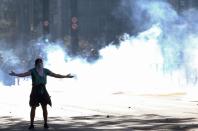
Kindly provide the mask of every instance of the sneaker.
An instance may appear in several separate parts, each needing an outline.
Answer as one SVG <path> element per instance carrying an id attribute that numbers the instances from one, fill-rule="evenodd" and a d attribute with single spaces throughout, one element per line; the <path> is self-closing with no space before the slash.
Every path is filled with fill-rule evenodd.
<path id="1" fill-rule="evenodd" d="M 47 123 L 45 123 L 44 126 L 44 128 L 48 129 L 49 127 Z"/>
<path id="2" fill-rule="evenodd" d="M 30 130 L 34 129 L 34 125 L 31 124 L 28 129 Z"/>

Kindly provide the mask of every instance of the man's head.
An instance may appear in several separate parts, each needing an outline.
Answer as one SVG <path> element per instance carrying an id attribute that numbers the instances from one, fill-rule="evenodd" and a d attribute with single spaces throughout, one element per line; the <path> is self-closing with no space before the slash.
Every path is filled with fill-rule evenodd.
<path id="1" fill-rule="evenodd" d="M 35 61 L 35 67 L 39 67 L 39 68 L 43 67 L 43 60 L 41 58 L 37 58 Z"/>

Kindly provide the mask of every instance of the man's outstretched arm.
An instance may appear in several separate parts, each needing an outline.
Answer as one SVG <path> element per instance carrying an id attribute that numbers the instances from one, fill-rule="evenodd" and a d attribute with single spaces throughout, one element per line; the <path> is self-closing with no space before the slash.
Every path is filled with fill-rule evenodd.
<path id="1" fill-rule="evenodd" d="M 70 74 L 64 75 L 57 74 L 52 72 L 51 72 L 47 75 L 57 78 L 73 78 L 74 76 Z"/>
<path id="2" fill-rule="evenodd" d="M 31 75 L 30 71 L 22 73 L 16 73 L 12 71 L 9 73 L 9 75 L 14 76 L 23 77 L 30 76 Z"/>

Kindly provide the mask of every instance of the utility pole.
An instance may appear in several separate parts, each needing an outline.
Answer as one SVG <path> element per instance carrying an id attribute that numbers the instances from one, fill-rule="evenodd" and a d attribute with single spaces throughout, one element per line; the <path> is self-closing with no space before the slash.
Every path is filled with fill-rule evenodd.
<path id="1" fill-rule="evenodd" d="M 43 33 L 45 42 L 48 42 L 48 36 L 50 32 L 49 23 L 49 0 L 43 0 L 43 22 L 42 20 L 43 28 Z"/>
<path id="2" fill-rule="evenodd" d="M 29 16 L 30 22 L 30 33 L 31 31 L 30 35 L 32 40 L 34 37 L 34 0 L 30 0 L 29 6 L 30 14 L 29 12 L 30 18 Z"/>
<path id="3" fill-rule="evenodd" d="M 70 28 L 71 34 L 71 42 L 72 54 L 75 55 L 76 55 L 79 47 L 78 44 L 79 41 L 78 36 L 79 27 L 78 12 L 78 5 L 77 0 L 70 0 L 70 4 L 71 16 L 71 24 Z"/>

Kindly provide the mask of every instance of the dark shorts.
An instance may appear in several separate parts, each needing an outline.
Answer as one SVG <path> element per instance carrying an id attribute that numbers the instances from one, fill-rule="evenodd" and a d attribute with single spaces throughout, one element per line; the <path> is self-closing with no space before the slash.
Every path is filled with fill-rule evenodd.
<path id="1" fill-rule="evenodd" d="M 42 106 L 46 106 L 48 104 L 51 106 L 52 105 L 50 97 L 46 89 L 45 85 L 41 84 L 40 85 L 34 86 L 32 88 L 32 92 L 31 90 L 29 105 L 32 107 L 38 107 L 40 103 Z"/>

